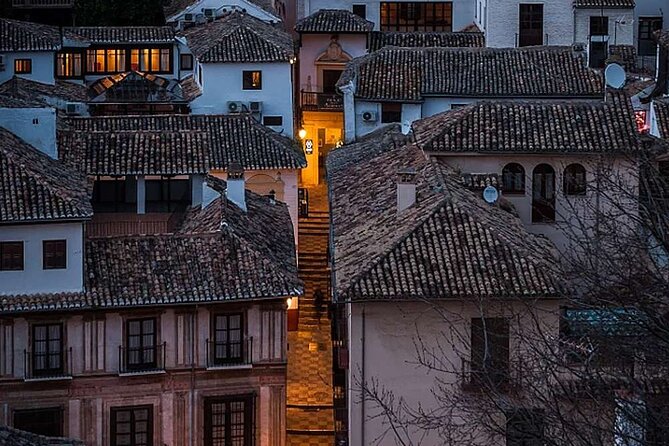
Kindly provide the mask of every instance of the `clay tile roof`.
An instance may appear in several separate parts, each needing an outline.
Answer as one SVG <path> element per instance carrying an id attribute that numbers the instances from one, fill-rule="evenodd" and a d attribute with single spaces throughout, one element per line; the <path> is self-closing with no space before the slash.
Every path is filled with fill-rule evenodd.
<path id="1" fill-rule="evenodd" d="M 234 12 L 224 17 L 201 25 L 186 29 L 182 34 L 187 38 L 188 46 L 199 61 L 205 63 L 256 62 L 288 62 L 294 57 L 293 44 L 291 36 L 277 27 L 262 21 L 250 15 L 239 12 Z"/>
<path id="2" fill-rule="evenodd" d="M 88 219 L 93 215 L 89 199 L 89 188 L 86 178 L 36 149 L 4 128 L 0 127 L 0 223 L 22 223 L 57 220 L 75 220 Z"/>
<path id="3" fill-rule="evenodd" d="M 0 85 L 0 102 L 2 102 L 2 98 L 11 98 L 33 104 L 34 107 L 38 104 L 55 106 L 59 103 L 66 102 L 85 102 L 88 98 L 87 88 L 82 85 L 70 82 L 57 80 L 53 85 L 38 82 L 15 76 L 13 78 Z"/>
<path id="4" fill-rule="evenodd" d="M 669 30 L 658 30 L 660 31 L 656 31 L 655 36 L 657 40 L 660 45 L 665 47 L 669 47 Z"/>
<path id="5" fill-rule="evenodd" d="M 0 18 L 0 52 L 27 51 L 58 51 L 61 47 L 61 35 L 57 27 L 34 23 Z"/>
<path id="6" fill-rule="evenodd" d="M 355 95 L 362 99 L 419 102 L 427 95 L 467 97 L 602 97 L 603 85 L 601 74 L 586 67 L 582 58 L 567 47 L 483 48 L 411 48 L 385 47 L 380 50 L 353 60 L 348 65 L 337 84 L 339 88 L 351 82 L 356 86 Z"/>
<path id="7" fill-rule="evenodd" d="M 439 114 L 416 122 L 412 126 L 418 145 L 426 152 L 451 153 L 612 153 L 636 153 L 641 147 L 631 102 L 622 94 L 611 95 L 607 101 L 561 101 L 557 102 L 535 101 L 516 101 L 482 102 L 464 107 L 458 110 Z"/>
<path id="8" fill-rule="evenodd" d="M 622 65 L 626 71 L 631 72 L 636 69 L 636 61 L 637 57 L 636 48 L 632 45 L 609 45 L 609 57 L 607 61 L 609 63 L 613 62 Z"/>
<path id="9" fill-rule="evenodd" d="M 545 238 L 529 234 L 518 219 L 500 208 L 487 205 L 478 195 L 464 188 L 459 177 L 438 161 L 427 158 L 416 145 L 398 146 L 390 144 L 386 150 L 378 149 L 376 155 L 358 160 L 356 143 L 333 151 L 329 158 L 347 158 L 352 148 L 356 162 L 328 161 L 328 171 L 335 259 L 337 301 L 411 299 L 477 298 L 506 298 L 555 296 L 559 292 L 558 283 L 549 266 L 555 250 Z M 398 214 L 396 207 L 396 183 L 398 170 L 412 168 L 417 174 L 417 201 L 413 206 Z"/>
<path id="10" fill-rule="evenodd" d="M 130 71 L 105 77 L 97 80 L 89 88 L 89 93 L 92 97 L 91 102 L 137 102 L 146 103 L 167 102 L 171 103 L 178 102 L 185 102 L 179 80 L 169 79 L 152 74 L 135 71 Z"/>
<path id="11" fill-rule="evenodd" d="M 295 30 L 299 33 L 367 33 L 373 30 L 374 24 L 371 22 L 347 10 L 331 9 L 322 9 L 298 21 L 295 26 Z"/>
<path id="12" fill-rule="evenodd" d="M 653 106 L 658 126 L 659 132 L 659 136 L 664 139 L 669 140 L 669 98 L 666 99 L 656 100 L 653 102 Z"/>
<path id="13" fill-rule="evenodd" d="M 187 76 L 180 81 L 183 96 L 186 101 L 190 102 L 203 94 L 202 90 L 199 86 L 195 80 L 194 76 L 192 74 Z"/>
<path id="14" fill-rule="evenodd" d="M 122 27 L 69 27 L 63 28 L 64 37 L 74 40 L 97 44 L 122 43 L 173 43 L 175 36 L 173 28 L 168 26 L 126 26 Z"/>
<path id="15" fill-rule="evenodd" d="M 387 32 L 375 31 L 371 33 L 369 45 L 370 51 L 376 51 L 386 46 L 405 47 L 485 47 L 485 41 L 484 34 L 479 32 Z"/>
<path id="16" fill-rule="evenodd" d="M 574 8 L 604 8 L 608 9 L 627 8 L 635 8 L 635 0 L 574 0 Z"/>
<path id="17" fill-rule="evenodd" d="M 137 116 L 110 116 L 90 118 L 72 118 L 64 120 L 66 127 L 59 134 L 59 151 L 62 159 L 90 175 L 167 174 L 205 173 L 212 169 L 226 169 L 231 162 L 239 162 L 246 170 L 281 169 L 299 169 L 306 165 L 304 155 L 291 140 L 257 123 L 249 115 L 141 115 Z"/>
<path id="18" fill-rule="evenodd" d="M 0 446 L 81 446 L 85 445 L 82 441 L 65 438 L 52 437 L 48 437 L 31 433 L 6 426 L 0 426 Z"/>

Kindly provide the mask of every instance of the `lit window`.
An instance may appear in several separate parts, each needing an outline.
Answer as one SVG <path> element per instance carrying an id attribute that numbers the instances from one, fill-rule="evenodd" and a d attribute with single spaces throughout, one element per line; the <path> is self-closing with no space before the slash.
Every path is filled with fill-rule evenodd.
<path id="1" fill-rule="evenodd" d="M 91 73 L 109 73 L 124 72 L 126 69 L 126 53 L 124 49 L 96 49 L 87 51 L 87 71 Z"/>
<path id="2" fill-rule="evenodd" d="M 585 195 L 586 191 L 586 172 L 584 167 L 579 164 L 571 164 L 565 168 L 564 175 L 564 182 L 563 186 L 565 195 Z"/>
<path id="3" fill-rule="evenodd" d="M 635 119 L 638 131 L 641 133 L 645 133 L 649 130 L 649 126 L 647 124 L 646 120 L 647 116 L 647 112 L 644 110 L 638 110 L 636 111 L 635 112 Z"/>
<path id="4" fill-rule="evenodd" d="M 262 71 L 243 71 L 243 90 L 258 90 L 262 89 Z"/>
<path id="5" fill-rule="evenodd" d="M 448 32 L 452 31 L 452 18 L 453 10 L 451 2 L 382 2 L 380 5 L 380 22 L 381 31 L 398 31 L 402 32 L 413 31 L 429 31 Z"/>
<path id="6" fill-rule="evenodd" d="M 82 53 L 59 53 L 56 57 L 56 76 L 61 78 L 78 77 L 82 76 Z"/>
<path id="7" fill-rule="evenodd" d="M 14 70 L 16 74 L 28 74 L 32 73 L 32 60 L 30 59 L 15 59 L 14 64 Z"/>

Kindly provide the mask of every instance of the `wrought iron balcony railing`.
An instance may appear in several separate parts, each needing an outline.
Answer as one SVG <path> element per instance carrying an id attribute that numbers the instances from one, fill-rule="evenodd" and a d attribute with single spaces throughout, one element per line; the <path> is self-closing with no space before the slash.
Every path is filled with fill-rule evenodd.
<path id="1" fill-rule="evenodd" d="M 311 92 L 301 91 L 301 102 L 302 110 L 309 111 L 343 111 L 343 97 L 335 93 L 327 93 Z"/>
<path id="2" fill-rule="evenodd" d="M 219 368 L 252 365 L 252 355 L 253 337 L 248 337 L 238 341 L 229 341 L 225 342 L 206 340 L 207 346 L 207 368 Z"/>
<path id="3" fill-rule="evenodd" d="M 68 378 L 72 376 L 71 360 L 72 356 L 72 348 L 64 349 L 58 352 L 37 352 L 24 350 L 24 378 L 27 380 L 42 379 L 53 379 Z"/>
<path id="4" fill-rule="evenodd" d="M 135 347 L 119 346 L 119 374 L 154 372 L 165 371 L 165 365 L 166 343 L 154 345 Z"/>
<path id="5" fill-rule="evenodd" d="M 12 0 L 12 7 L 17 8 L 27 8 L 38 9 L 43 8 L 47 9 L 58 8 L 74 8 L 74 0 Z"/>

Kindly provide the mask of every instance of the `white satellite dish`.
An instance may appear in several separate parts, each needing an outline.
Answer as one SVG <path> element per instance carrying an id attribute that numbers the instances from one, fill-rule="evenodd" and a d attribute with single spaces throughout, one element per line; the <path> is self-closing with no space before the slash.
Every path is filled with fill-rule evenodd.
<path id="1" fill-rule="evenodd" d="M 606 68 L 604 73 L 607 86 L 616 89 L 620 89 L 625 85 L 626 79 L 626 74 L 624 68 L 618 64 L 614 63 L 610 63 Z"/>
<path id="2" fill-rule="evenodd" d="M 483 197 L 486 202 L 490 204 L 491 204 L 495 203 L 498 199 L 499 197 L 499 193 L 497 189 L 493 186 L 487 186 L 483 191 Z"/>

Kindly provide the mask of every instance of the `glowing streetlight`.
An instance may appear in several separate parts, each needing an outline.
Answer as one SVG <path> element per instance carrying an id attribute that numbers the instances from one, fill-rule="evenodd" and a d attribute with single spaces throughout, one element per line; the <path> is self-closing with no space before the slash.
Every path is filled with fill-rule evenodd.
<path id="1" fill-rule="evenodd" d="M 300 128 L 298 132 L 298 135 L 301 140 L 305 139 L 307 135 L 307 131 L 303 128 Z"/>

